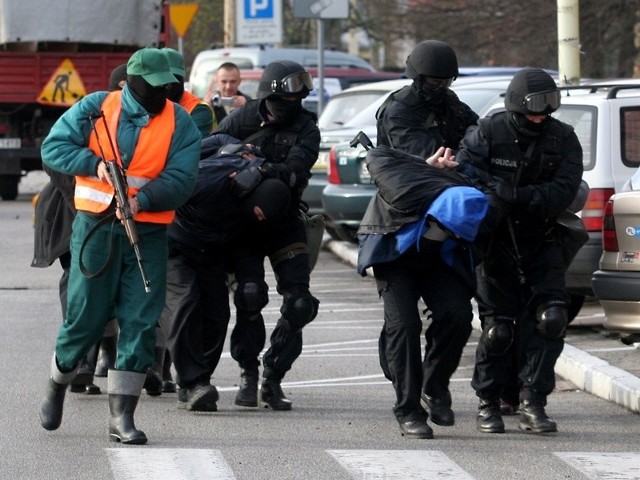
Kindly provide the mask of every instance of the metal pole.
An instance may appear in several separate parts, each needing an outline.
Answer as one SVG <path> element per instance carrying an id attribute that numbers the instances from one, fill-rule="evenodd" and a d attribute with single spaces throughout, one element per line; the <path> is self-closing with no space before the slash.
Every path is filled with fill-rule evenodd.
<path id="1" fill-rule="evenodd" d="M 178 36 L 178 50 L 181 55 L 183 55 L 183 38 L 182 36 Z"/>
<path id="2" fill-rule="evenodd" d="M 226 48 L 235 47 L 235 4 L 234 0 L 224 0 L 223 9 L 223 20 L 224 30 L 223 39 L 224 47 Z"/>
<path id="3" fill-rule="evenodd" d="M 580 83 L 580 50 L 579 27 L 579 0 L 557 0 L 558 42 L 558 67 L 560 78 L 561 85 L 576 85 Z"/>
<path id="4" fill-rule="evenodd" d="M 317 25 L 318 35 L 317 33 L 318 41 L 318 109 L 317 113 L 319 117 L 322 112 L 324 107 L 324 42 L 324 29 L 323 20 L 320 18 L 318 18 Z"/>

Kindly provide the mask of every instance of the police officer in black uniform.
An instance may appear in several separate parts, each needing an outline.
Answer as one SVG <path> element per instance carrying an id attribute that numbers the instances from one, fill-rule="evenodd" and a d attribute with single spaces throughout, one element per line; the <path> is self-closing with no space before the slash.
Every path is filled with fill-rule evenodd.
<path id="1" fill-rule="evenodd" d="M 420 404 L 421 397 L 427 407 L 432 421 L 440 426 L 450 426 L 455 423 L 451 395 L 448 387 L 450 378 L 458 366 L 463 349 L 471 332 L 472 309 L 470 300 L 473 293 L 464 282 L 449 283 L 442 283 L 443 293 L 436 309 L 427 304 L 433 314 L 433 319 L 425 333 L 427 344 L 421 369 L 408 362 L 400 349 L 409 349 L 400 339 L 408 333 L 403 329 L 388 330 L 389 318 L 397 326 L 408 323 L 409 312 L 414 312 L 419 317 L 416 300 L 412 295 L 401 295 L 403 304 L 394 306 L 393 295 L 394 289 L 390 282 L 395 274 L 389 268 L 401 269 L 407 267 L 397 262 L 374 271 L 385 306 L 385 325 L 380 337 L 380 358 L 383 368 L 396 373 L 398 377 L 394 383 L 397 399 L 394 409 L 404 435 L 419 438 L 432 438 L 431 428 L 426 424 L 426 413 Z M 430 157 L 441 147 L 456 150 L 467 128 L 476 124 L 479 117 L 448 88 L 458 75 L 458 58 L 451 46 L 438 40 L 427 40 L 417 44 L 406 60 L 406 75 L 413 80 L 412 84 L 390 95 L 377 112 L 377 145 L 384 145 L 425 158 Z M 425 270 L 423 277 L 429 274 Z"/>
<path id="2" fill-rule="evenodd" d="M 264 280 L 264 258 L 268 255 L 277 280 L 277 289 L 283 298 L 280 317 L 270 339 L 270 346 L 263 358 L 264 369 L 260 395 L 264 404 L 275 410 L 291 410 L 291 401 L 285 397 L 281 387 L 282 379 L 302 350 L 302 328 L 316 317 L 320 303 L 309 290 L 310 274 L 309 255 L 303 223 L 299 216 L 299 206 L 301 195 L 308 182 L 310 171 L 318 156 L 320 137 L 316 116 L 302 107 L 302 101 L 313 88 L 312 78 L 301 65 L 293 61 L 281 60 L 266 65 L 260 81 L 256 99 L 250 101 L 243 107 L 232 111 L 221 123 L 216 131 L 227 134 L 259 146 L 267 161 L 258 169 L 264 178 L 278 178 L 291 188 L 291 207 L 283 218 L 266 226 L 257 225 L 244 244 L 238 246 L 238 259 L 234 267 L 237 286 L 233 296 L 236 309 L 236 323 L 231 336 L 231 355 L 241 366 L 241 385 L 235 401 L 237 405 L 251 407 L 258 405 L 257 393 L 259 354 L 264 347 L 266 336 L 264 321 L 260 312 L 268 301 L 268 287 Z"/>
<path id="3" fill-rule="evenodd" d="M 579 188 L 583 171 L 582 150 L 573 128 L 550 115 L 560 107 L 560 93 L 554 81 L 543 69 L 527 68 L 515 74 L 507 89 L 505 100 L 506 111 L 480 120 L 479 127 L 469 131 L 462 142 L 457 156 L 458 170 L 475 180 L 479 186 L 492 193 L 500 214 L 496 216 L 491 233 L 481 244 L 483 262 L 478 269 L 478 305 L 484 316 L 483 332 L 477 348 L 472 385 L 480 399 L 476 427 L 483 433 L 501 433 L 505 431 L 499 404 L 500 396 L 510 378 L 507 371 L 512 363 L 509 352 L 510 344 L 515 341 L 520 388 L 520 428 L 536 433 L 557 432 L 557 424 L 546 415 L 545 404 L 555 385 L 554 367 L 563 347 L 569 299 L 565 289 L 565 272 L 568 265 L 563 248 L 564 231 L 556 222 L 558 216 L 570 206 Z"/>
<path id="4" fill-rule="evenodd" d="M 377 120 L 377 145 L 385 145 L 426 158 L 432 155 L 441 145 L 456 150 L 467 128 L 476 124 L 478 117 L 466 104 L 460 101 L 456 95 L 449 87 L 458 75 L 458 65 L 456 53 L 448 44 L 435 40 L 427 40 L 418 44 L 409 55 L 406 62 L 406 77 L 413 79 L 412 84 L 392 93 L 376 114 Z"/>
<path id="5" fill-rule="evenodd" d="M 177 210 L 175 219 L 168 231 L 169 251 L 166 306 L 159 322 L 172 357 L 180 389 L 178 393 L 178 408 L 193 411 L 217 411 L 218 390 L 209 383 L 221 356 L 230 317 L 229 294 L 226 281 L 229 257 L 238 238 L 249 234 L 251 225 L 275 220 L 289 206 L 290 194 L 288 186 L 276 179 L 267 179 L 249 184 L 238 184 L 235 180 L 241 173 L 261 166 L 264 160 L 257 149 L 241 144 L 238 140 L 226 135 L 214 135 L 203 140 L 196 187 L 190 198 Z"/>

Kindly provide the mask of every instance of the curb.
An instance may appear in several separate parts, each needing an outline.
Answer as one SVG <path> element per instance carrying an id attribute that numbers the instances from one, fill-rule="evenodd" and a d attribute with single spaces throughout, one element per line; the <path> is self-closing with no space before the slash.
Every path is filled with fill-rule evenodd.
<path id="1" fill-rule="evenodd" d="M 581 390 L 617 404 L 635 412 L 640 412 L 640 378 L 610 364 L 606 361 L 577 348 L 565 343 L 563 350 L 555 366 L 556 374 L 575 385 Z M 347 242 L 327 239 L 323 241 L 323 248 L 332 252 L 355 268 L 357 264 L 357 248 Z M 479 329 L 479 322 L 474 322 L 474 328 Z"/>

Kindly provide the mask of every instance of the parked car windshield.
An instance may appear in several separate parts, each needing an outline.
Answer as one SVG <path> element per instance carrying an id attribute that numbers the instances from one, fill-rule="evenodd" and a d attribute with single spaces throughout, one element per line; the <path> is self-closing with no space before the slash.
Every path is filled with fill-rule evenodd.
<path id="1" fill-rule="evenodd" d="M 385 96 L 389 92 L 383 91 L 365 91 L 342 96 L 339 95 L 332 98 L 326 105 L 319 119 L 319 127 L 321 130 L 326 129 L 333 129 L 343 126 L 358 113 L 362 111 L 376 101 Z"/>

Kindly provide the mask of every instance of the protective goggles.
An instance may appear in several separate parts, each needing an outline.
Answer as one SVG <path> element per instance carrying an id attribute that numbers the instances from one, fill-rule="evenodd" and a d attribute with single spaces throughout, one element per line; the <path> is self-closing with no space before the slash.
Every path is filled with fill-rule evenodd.
<path id="1" fill-rule="evenodd" d="M 436 87 L 445 88 L 449 88 L 451 85 L 454 79 L 453 78 L 443 79 L 436 78 L 430 77 L 425 77 L 425 79 L 426 83 Z"/>
<path id="2" fill-rule="evenodd" d="M 296 94 L 302 92 L 305 88 L 309 91 L 313 90 L 313 83 L 311 75 L 307 72 L 297 72 L 287 76 L 280 81 L 274 80 L 272 81 L 271 88 L 272 92 L 277 93 L 285 93 Z"/>
<path id="3" fill-rule="evenodd" d="M 550 113 L 555 111 L 560 107 L 561 99 L 561 95 L 559 90 L 553 90 L 549 91 L 539 92 L 529 94 L 525 96 L 522 102 L 522 106 L 529 112 L 536 114 Z"/>

